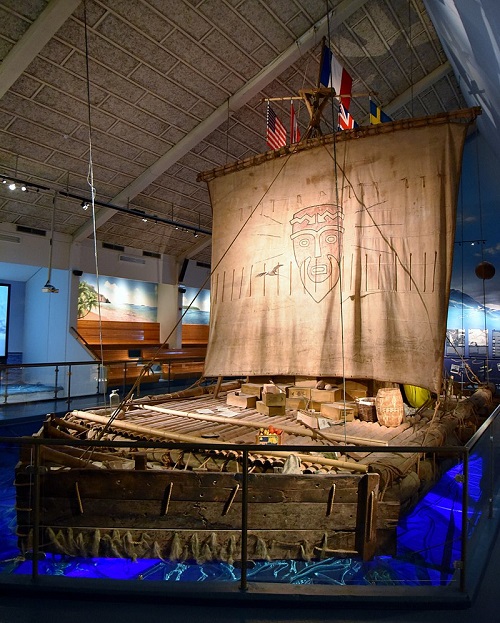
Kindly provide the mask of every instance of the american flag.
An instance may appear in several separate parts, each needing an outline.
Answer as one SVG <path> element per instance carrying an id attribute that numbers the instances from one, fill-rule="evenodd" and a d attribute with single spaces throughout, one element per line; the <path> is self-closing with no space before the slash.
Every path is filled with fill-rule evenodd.
<path id="1" fill-rule="evenodd" d="M 272 149 L 278 149 L 281 147 L 286 145 L 287 139 L 287 133 L 285 128 L 281 121 L 280 121 L 271 107 L 268 103 L 267 112 L 267 120 L 266 143 Z"/>
<path id="2" fill-rule="evenodd" d="M 295 112 L 294 107 L 291 101 L 290 110 L 290 144 L 297 143 L 299 142 L 301 137 Z"/>
<path id="3" fill-rule="evenodd" d="M 358 125 L 348 111 L 341 102 L 339 106 L 338 121 L 338 130 L 350 130 L 358 127 Z"/>

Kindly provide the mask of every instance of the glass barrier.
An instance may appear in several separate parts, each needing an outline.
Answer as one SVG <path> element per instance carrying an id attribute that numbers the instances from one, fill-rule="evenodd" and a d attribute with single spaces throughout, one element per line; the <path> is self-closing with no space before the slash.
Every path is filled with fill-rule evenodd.
<path id="1" fill-rule="evenodd" d="M 205 449 L 185 443 L 152 443 L 122 440 L 91 441 L 1 437 L 1 474 L 0 577 L 13 576 L 87 578 L 228 584 L 241 591 L 269 591 L 269 585 L 286 585 L 298 592 L 314 586 L 325 597 L 356 588 L 358 596 L 382 589 L 393 597 L 402 588 L 438 590 L 444 588 L 453 594 L 467 592 L 477 573 L 477 562 L 470 564 L 486 531 L 493 534 L 498 521 L 498 418 L 495 412 L 475 436 L 471 447 L 418 447 L 418 470 L 391 487 L 393 475 L 415 457 L 416 447 L 355 447 L 358 458 L 369 452 L 377 452 L 369 471 L 359 462 L 356 468 L 344 454 L 353 452 L 353 446 L 254 446 L 218 443 L 208 439 Z"/>
<path id="2" fill-rule="evenodd" d="M 21 404 L 53 400 L 66 402 L 68 411 L 72 408 L 72 399 L 88 396 L 102 397 L 102 405 L 113 388 L 117 390 L 123 398 L 134 385 L 134 396 L 138 397 L 150 394 L 170 393 L 188 387 L 195 379 L 199 379 L 203 374 L 204 358 L 183 356 L 172 358 L 160 358 L 153 363 L 142 359 L 109 361 L 105 366 L 95 362 L 82 362 L 6 365 L 0 365 L 0 404 Z"/>
<path id="3" fill-rule="evenodd" d="M 481 577 L 482 563 L 487 558 L 498 527 L 498 519 L 500 515 L 500 422 L 499 411 L 498 407 L 467 444 L 468 456 L 468 469 L 467 492 L 468 505 L 467 522 L 467 550 L 466 585 L 476 592 Z"/>

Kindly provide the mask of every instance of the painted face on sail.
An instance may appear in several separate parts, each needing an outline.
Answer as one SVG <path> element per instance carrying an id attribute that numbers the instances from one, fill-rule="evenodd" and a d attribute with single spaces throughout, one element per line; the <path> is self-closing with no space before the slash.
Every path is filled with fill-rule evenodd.
<path id="1" fill-rule="evenodd" d="M 295 258 L 299 269 L 302 282 L 307 291 L 317 302 L 321 301 L 336 284 L 339 277 L 339 269 L 338 264 L 341 251 L 341 241 L 343 229 L 341 225 L 343 216 L 337 206 L 330 204 L 322 204 L 305 208 L 296 213 L 291 221 L 292 229 L 291 239 L 293 240 Z"/>

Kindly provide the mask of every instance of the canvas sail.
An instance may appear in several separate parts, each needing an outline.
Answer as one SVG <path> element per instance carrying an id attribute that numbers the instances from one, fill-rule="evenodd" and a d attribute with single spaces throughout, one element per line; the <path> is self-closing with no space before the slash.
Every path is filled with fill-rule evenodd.
<path id="1" fill-rule="evenodd" d="M 455 225 L 455 208 L 466 124 L 450 120 L 437 124 L 393 123 L 393 127 L 332 141 L 321 140 L 314 146 L 287 153 L 229 173 L 224 171 L 208 181 L 213 210 L 213 231 L 210 338 L 205 367 L 205 376 L 238 375 L 297 375 L 376 379 L 423 386 L 438 392 L 440 387 Z"/>

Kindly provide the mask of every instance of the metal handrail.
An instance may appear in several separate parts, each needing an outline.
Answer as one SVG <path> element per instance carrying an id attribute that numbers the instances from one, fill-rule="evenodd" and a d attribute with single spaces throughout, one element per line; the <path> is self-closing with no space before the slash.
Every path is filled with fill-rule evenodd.
<path id="1" fill-rule="evenodd" d="M 260 444 L 247 445 L 226 443 L 212 443 L 205 445 L 201 443 L 161 442 L 102 440 L 84 440 L 76 439 L 71 441 L 71 446 L 128 448 L 149 449 L 177 449 L 189 452 L 204 449 L 234 451 L 241 453 L 243 462 L 242 473 L 242 509 L 241 528 L 242 534 L 240 591 L 247 591 L 248 552 L 247 548 L 248 530 L 248 459 L 250 452 L 261 453 L 264 447 Z M 468 513 L 468 491 L 467 487 L 469 450 L 465 447 L 457 446 L 382 446 L 356 446 L 356 452 L 399 453 L 435 453 L 456 455 L 464 459 L 464 485 L 462 495 L 462 559 L 459 566 L 460 576 L 459 586 L 462 593 L 466 592 L 466 558 L 467 550 L 466 545 Z M 36 528 L 35 523 L 40 514 L 40 448 L 45 445 L 49 446 L 68 445 L 68 439 L 33 437 L 0 437 L 0 442 L 15 445 L 30 445 L 35 447 L 34 469 L 34 531 Z M 313 446 L 309 445 L 280 446 L 280 451 L 295 452 L 352 452 L 352 446 L 333 445 L 330 447 L 326 445 Z M 32 581 L 36 581 L 38 577 L 38 568 L 39 546 L 38 536 L 34 534 L 33 543 Z"/>

